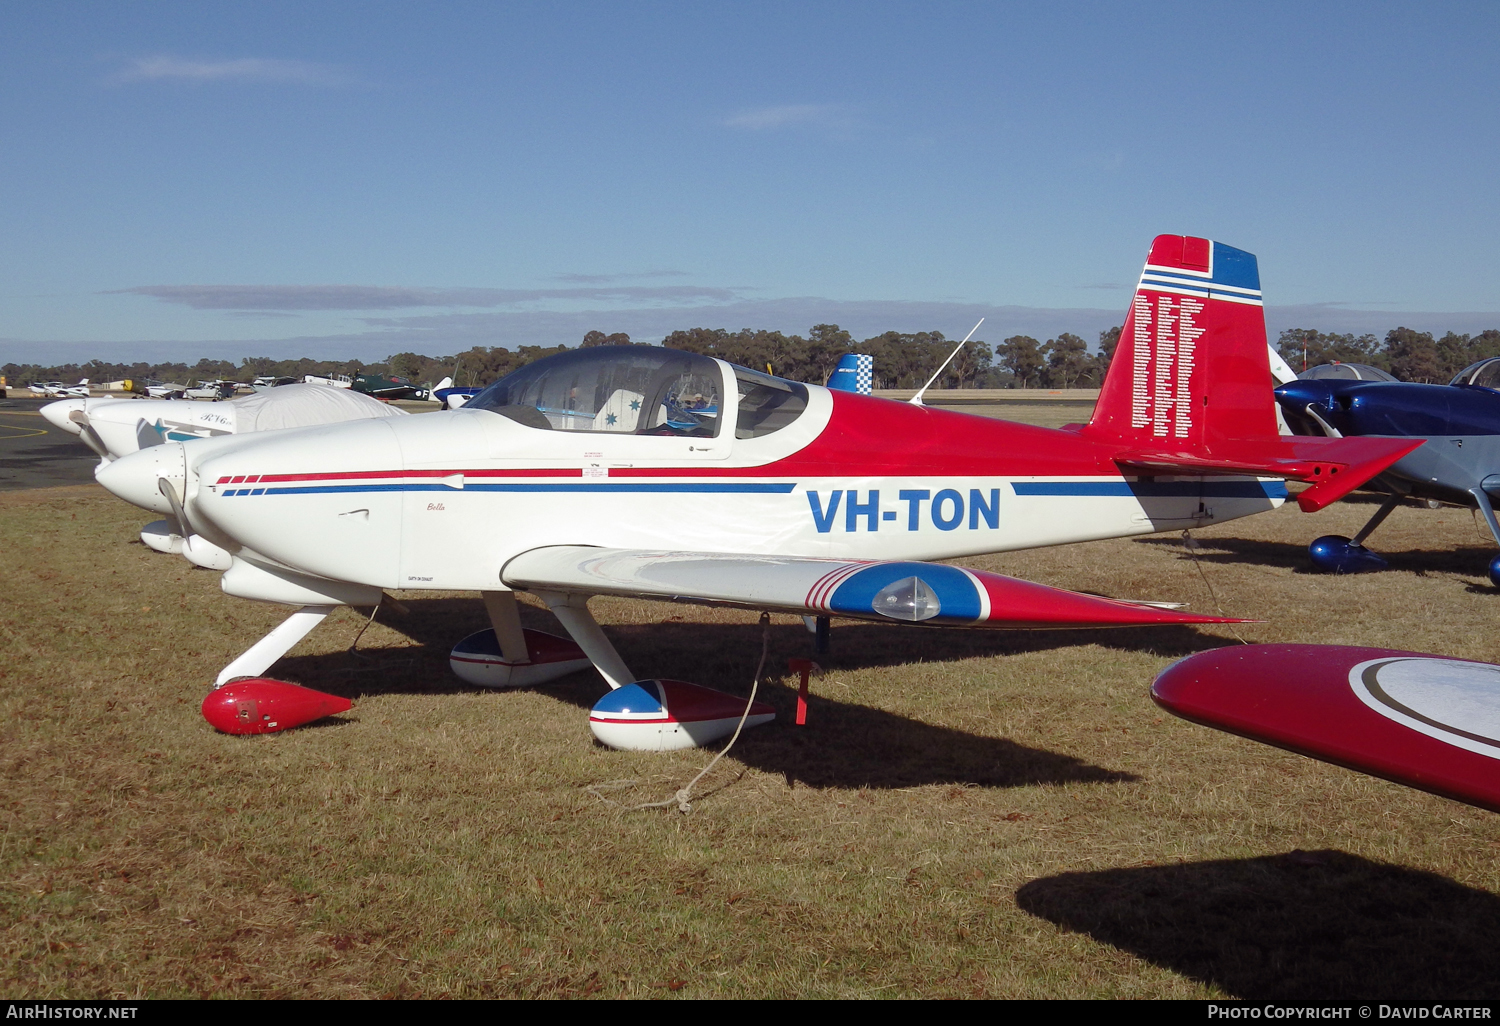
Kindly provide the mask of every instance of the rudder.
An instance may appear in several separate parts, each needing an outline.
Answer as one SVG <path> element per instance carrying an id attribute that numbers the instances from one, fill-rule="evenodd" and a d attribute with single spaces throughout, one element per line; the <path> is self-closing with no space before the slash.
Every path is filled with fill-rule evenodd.
<path id="1" fill-rule="evenodd" d="M 854 392 L 865 395 L 871 394 L 873 379 L 873 356 L 869 354 L 847 353 L 842 357 L 829 378 L 827 387 L 834 390 Z"/>

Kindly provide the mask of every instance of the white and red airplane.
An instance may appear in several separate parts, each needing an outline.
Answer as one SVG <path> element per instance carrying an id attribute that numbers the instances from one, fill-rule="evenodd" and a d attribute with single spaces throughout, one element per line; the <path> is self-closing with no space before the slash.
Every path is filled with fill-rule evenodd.
<path id="1" fill-rule="evenodd" d="M 387 588 L 480 591 L 494 627 L 458 644 L 451 665 L 467 681 L 490 686 L 539 684 L 592 663 L 612 688 L 590 716 L 596 734 L 611 744 L 653 748 L 697 745 L 732 730 L 745 703 L 692 684 L 636 680 L 587 609 L 593 595 L 641 596 L 812 615 L 965 627 L 1083 627 L 1224 622 L 1147 603 L 1110 600 L 933 562 L 990 552 L 1184 529 L 1275 509 L 1287 498 L 1284 478 L 1310 483 L 1297 502 L 1315 511 L 1366 481 L 1419 444 L 1410 439 L 1283 437 L 1277 431 L 1257 266 L 1254 255 L 1205 239 L 1165 235 L 1155 239 L 1091 422 L 1054 431 L 801 384 L 685 352 L 645 346 L 584 348 L 539 360 L 500 380 L 455 412 L 159 444 L 98 468 L 99 483 L 128 502 L 174 516 L 190 533 L 182 552 L 196 564 L 221 569 L 225 593 L 300 608 L 221 672 L 218 685 L 262 673 L 338 605 L 376 606 Z M 520 628 L 516 590 L 541 596 L 577 644 Z"/>

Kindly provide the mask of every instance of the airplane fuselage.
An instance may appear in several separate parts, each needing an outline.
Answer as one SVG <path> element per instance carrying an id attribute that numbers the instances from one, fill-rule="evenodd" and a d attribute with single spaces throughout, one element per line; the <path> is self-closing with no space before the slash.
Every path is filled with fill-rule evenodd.
<path id="1" fill-rule="evenodd" d="M 1072 430 L 1052 430 L 812 387 L 806 411 L 793 424 L 761 438 L 694 438 L 538 430 L 482 409 L 186 443 L 193 465 L 186 482 L 188 509 L 212 541 L 312 575 L 382 588 L 495 590 L 507 560 L 524 551 L 555 544 L 829 557 L 932 560 L 1193 527 L 1273 509 L 1287 496 L 1281 480 L 1123 475 L 1112 459 L 1115 449 Z"/>

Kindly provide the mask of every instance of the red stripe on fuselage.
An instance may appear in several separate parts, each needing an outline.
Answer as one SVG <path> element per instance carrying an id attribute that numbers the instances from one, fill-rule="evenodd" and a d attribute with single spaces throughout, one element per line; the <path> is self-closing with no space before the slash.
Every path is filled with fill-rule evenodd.
<path id="1" fill-rule="evenodd" d="M 451 469 L 429 470 L 394 470 L 349 472 L 286 474 L 270 474 L 261 476 L 260 483 L 305 481 L 342 480 L 368 480 L 422 478 L 441 478 L 460 476 L 476 478 L 581 477 L 582 468 L 525 468 L 521 469 Z"/>

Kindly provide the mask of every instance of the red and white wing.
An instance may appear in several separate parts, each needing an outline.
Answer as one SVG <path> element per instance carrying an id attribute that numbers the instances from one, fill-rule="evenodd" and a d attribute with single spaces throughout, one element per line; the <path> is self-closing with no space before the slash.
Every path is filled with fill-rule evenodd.
<path id="1" fill-rule="evenodd" d="M 1500 811 L 1500 666 L 1425 654 L 1373 648 L 1308 645 L 1255 645 L 1213 650 L 1183 659 L 1164 670 L 1152 685 L 1152 698 L 1167 710 L 1183 718 L 1494 811 Z"/>
<path id="2" fill-rule="evenodd" d="M 1032 627 L 1100 627 L 1241 622 L 1219 617 L 1202 616 L 1144 603 L 1115 600 L 1061 590 L 1000 575 L 941 564 L 911 561 L 862 561 L 755 555 L 612 549 L 578 546 L 557 546 L 531 550 L 512 559 L 500 575 L 508 586 L 522 590 L 614 595 L 727 605 L 808 615 L 828 615 L 882 621 L 897 621 L 949 626 Z"/>

